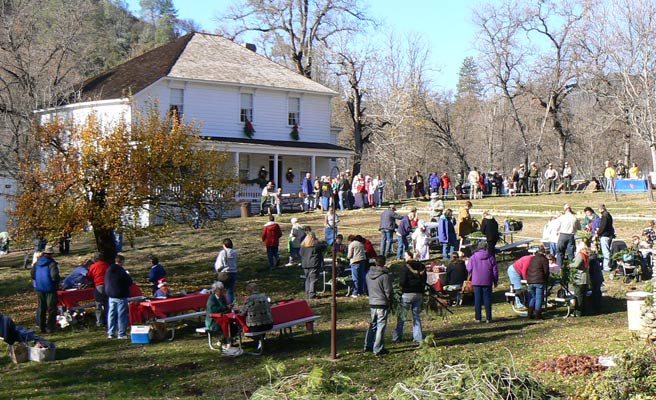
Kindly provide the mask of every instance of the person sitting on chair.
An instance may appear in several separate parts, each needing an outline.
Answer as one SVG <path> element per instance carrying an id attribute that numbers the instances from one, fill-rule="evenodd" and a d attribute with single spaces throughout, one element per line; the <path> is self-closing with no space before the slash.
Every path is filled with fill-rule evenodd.
<path id="1" fill-rule="evenodd" d="M 270 305 L 266 295 L 259 292 L 257 284 L 252 282 L 246 285 L 246 289 L 248 296 L 244 304 L 240 310 L 242 315 L 246 316 L 246 324 L 251 332 L 255 332 L 268 331 L 273 327 L 273 323 Z"/>
<path id="2" fill-rule="evenodd" d="M 464 260 L 460 259 L 458 252 L 454 252 L 451 257 L 451 261 L 448 265 L 446 271 L 446 281 L 445 290 L 450 291 L 457 291 L 461 289 L 463 283 L 467 278 L 468 274 Z"/>

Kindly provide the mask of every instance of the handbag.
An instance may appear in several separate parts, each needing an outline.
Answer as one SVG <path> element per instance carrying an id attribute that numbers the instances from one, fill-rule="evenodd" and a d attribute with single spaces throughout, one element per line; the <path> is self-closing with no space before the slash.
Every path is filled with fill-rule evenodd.
<path id="1" fill-rule="evenodd" d="M 230 277 L 228 272 L 224 271 L 222 271 L 217 273 L 217 280 L 222 282 L 224 283 L 228 281 L 229 277 Z"/>
<path id="2" fill-rule="evenodd" d="M 473 286 L 471 280 L 471 273 L 469 273 L 467 280 L 463 281 L 462 287 L 461 291 L 463 292 L 461 293 L 473 293 Z"/>

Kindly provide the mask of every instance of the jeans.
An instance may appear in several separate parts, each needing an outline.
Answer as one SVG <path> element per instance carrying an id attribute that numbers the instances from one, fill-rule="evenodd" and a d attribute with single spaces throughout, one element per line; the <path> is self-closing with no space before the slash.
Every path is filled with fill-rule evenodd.
<path id="1" fill-rule="evenodd" d="M 108 336 L 114 336 L 117 329 L 118 329 L 117 336 L 122 337 L 127 336 L 128 316 L 128 303 L 127 298 L 114 298 L 110 297 L 109 300 L 108 323 Z"/>
<path id="2" fill-rule="evenodd" d="M 351 270 L 352 278 L 354 285 L 353 295 L 365 295 L 366 289 L 366 267 L 369 260 L 364 260 L 351 264 Z"/>
<path id="3" fill-rule="evenodd" d="M 42 332 L 51 331 L 55 331 L 56 317 L 58 312 L 57 305 L 57 295 L 56 291 L 50 292 L 43 292 L 37 291 L 37 300 L 36 323 Z"/>
<path id="4" fill-rule="evenodd" d="M 515 292 L 520 289 L 522 285 L 521 280 L 521 276 L 515 269 L 513 264 L 510 264 L 507 270 L 508 277 L 511 284 L 515 291 Z M 523 306 L 520 299 L 516 295 L 515 299 L 515 303 L 518 308 Z"/>
<path id="5" fill-rule="evenodd" d="M 405 251 L 409 248 L 409 244 L 407 236 L 399 236 L 397 240 L 397 259 L 400 260 L 404 258 Z"/>
<path id="6" fill-rule="evenodd" d="M 386 256 L 391 253 L 392 248 L 393 236 L 394 232 L 393 230 L 385 229 L 381 229 L 381 241 L 380 254 Z"/>
<path id="7" fill-rule="evenodd" d="M 235 271 L 234 273 L 230 272 L 229 274 L 228 272 L 228 279 L 225 283 L 224 281 L 224 286 L 226 290 L 229 304 L 232 304 L 234 301 L 234 288 L 235 286 L 237 273 Z"/>
<path id="8" fill-rule="evenodd" d="M 574 260 L 575 252 L 575 234 L 570 234 L 560 233 L 557 246 L 558 251 L 556 257 L 558 265 L 563 266 L 563 260 L 566 252 L 570 263 Z"/>
<path id="9" fill-rule="evenodd" d="M 529 307 L 533 307 L 536 310 L 541 310 L 542 304 L 544 298 L 545 286 L 544 284 L 539 284 L 529 284 L 528 286 L 530 299 L 529 302 Z"/>
<path id="10" fill-rule="evenodd" d="M 290 265 L 295 257 L 298 261 L 299 260 L 301 259 L 300 252 L 300 247 L 291 247 L 289 254 L 289 264 L 290 262 Z"/>
<path id="11" fill-rule="evenodd" d="M 304 275 L 305 279 L 305 288 L 306 298 L 312 298 L 316 297 L 316 287 L 317 277 L 319 272 L 319 268 L 303 268 Z"/>
<path id="12" fill-rule="evenodd" d="M 273 260 L 275 259 L 277 264 L 279 264 L 280 260 L 279 253 L 279 246 L 277 245 L 275 246 L 267 246 L 267 254 L 269 266 L 270 270 L 274 268 L 274 262 Z"/>
<path id="13" fill-rule="evenodd" d="M 557 253 L 557 243 L 551 242 L 549 242 L 549 254 L 555 256 Z"/>
<path id="14" fill-rule="evenodd" d="M 374 352 L 374 354 L 378 354 L 384 347 L 384 334 L 387 323 L 389 312 L 386 308 L 370 308 L 370 312 L 371 316 L 370 321 L 370 325 L 365 337 L 365 351 L 369 350 Z"/>
<path id="15" fill-rule="evenodd" d="M 447 188 L 442 188 L 442 194 L 444 199 L 447 199 L 448 195 L 448 193 L 449 189 Z"/>
<path id="16" fill-rule="evenodd" d="M 348 200 L 347 192 L 343 191 L 339 191 L 338 193 L 339 205 L 339 209 L 341 210 L 345 210 L 345 198 L 347 202 Z"/>
<path id="17" fill-rule="evenodd" d="M 408 312 L 411 310 L 413 319 L 413 341 L 417 342 L 421 342 L 423 338 L 421 320 L 420 316 L 423 297 L 422 293 L 403 293 L 401 299 L 401 309 L 398 315 L 396 330 L 393 332 L 392 339 L 394 341 L 402 340 L 404 324 Z"/>
<path id="18" fill-rule="evenodd" d="M 323 212 L 328 210 L 329 202 L 329 197 L 325 196 L 322 196 L 321 199 L 321 204 Z"/>
<path id="19" fill-rule="evenodd" d="M 481 321 L 482 313 L 482 306 L 484 303 L 486 314 L 486 320 L 491 322 L 492 318 L 491 298 L 492 292 L 492 286 L 485 286 L 473 285 L 474 293 L 475 320 Z"/>
<path id="20" fill-rule="evenodd" d="M 107 305 L 108 299 L 104 292 L 104 285 L 99 285 L 94 288 L 95 311 L 96 321 L 96 326 L 100 326 L 105 324 L 106 320 L 106 315 L 108 304 Z"/>
<path id="21" fill-rule="evenodd" d="M 598 239 L 600 239 L 600 245 L 603 257 L 603 271 L 610 271 L 610 261 L 611 253 L 610 249 L 612 238 L 606 236 L 602 236 Z"/>
<path id="22" fill-rule="evenodd" d="M 442 245 L 442 256 L 444 260 L 450 260 L 451 258 L 452 253 L 455 251 L 456 243 L 452 242 L 443 242 Z"/>
<path id="23" fill-rule="evenodd" d="M 613 180 L 612 178 L 606 178 L 606 184 L 605 191 L 608 192 L 612 192 Z"/>

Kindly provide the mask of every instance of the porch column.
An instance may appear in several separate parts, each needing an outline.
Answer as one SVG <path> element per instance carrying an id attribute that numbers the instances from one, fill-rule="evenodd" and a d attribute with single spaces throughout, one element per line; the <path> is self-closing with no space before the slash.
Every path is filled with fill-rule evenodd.
<path id="1" fill-rule="evenodd" d="M 275 182 L 275 187 L 282 187 L 280 182 L 278 180 L 278 173 L 279 175 L 278 166 L 279 154 L 275 152 L 274 156 L 273 165 L 273 173 L 270 180 Z"/>
<path id="2" fill-rule="evenodd" d="M 314 178 L 316 175 L 316 156 L 312 155 L 311 158 L 311 179 L 314 180 Z"/>
<path id="3" fill-rule="evenodd" d="M 240 157 L 240 153 L 236 151 L 235 151 L 234 155 L 235 171 L 235 175 L 238 179 L 239 175 L 239 169 Z"/>

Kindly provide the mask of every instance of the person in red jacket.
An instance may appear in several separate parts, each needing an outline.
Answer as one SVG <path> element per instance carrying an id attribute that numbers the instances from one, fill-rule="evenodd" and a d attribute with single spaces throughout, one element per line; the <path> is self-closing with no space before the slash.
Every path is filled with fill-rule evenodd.
<path id="1" fill-rule="evenodd" d="M 274 257 L 276 260 L 276 266 L 280 266 L 279 245 L 279 240 L 282 235 L 281 227 L 276 223 L 273 215 L 269 215 L 269 220 L 263 227 L 261 239 L 266 244 L 268 261 L 270 270 L 273 270 L 274 266 Z"/>
<path id="2" fill-rule="evenodd" d="M 104 326 L 106 321 L 106 310 L 108 306 L 108 298 L 105 293 L 104 287 L 105 281 L 105 276 L 106 272 L 109 267 L 109 263 L 101 258 L 100 253 L 95 253 L 94 258 L 95 262 L 89 267 L 87 278 L 94 286 L 94 292 L 96 324 L 97 327 Z"/>

